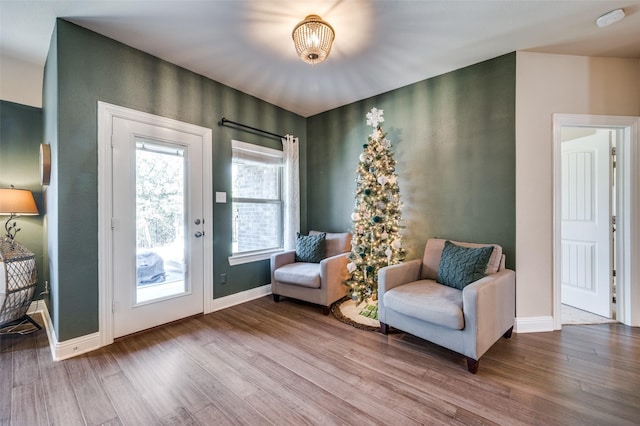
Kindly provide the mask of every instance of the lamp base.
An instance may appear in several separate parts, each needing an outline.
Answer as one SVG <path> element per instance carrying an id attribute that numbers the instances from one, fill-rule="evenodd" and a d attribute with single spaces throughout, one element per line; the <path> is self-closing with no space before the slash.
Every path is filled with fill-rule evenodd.
<path id="1" fill-rule="evenodd" d="M 21 229 L 16 227 L 17 223 L 14 221 L 12 225 L 11 221 L 14 220 L 17 216 L 17 215 L 13 213 L 11 213 L 5 222 L 5 235 L 8 239 L 13 240 L 18 231 Z"/>

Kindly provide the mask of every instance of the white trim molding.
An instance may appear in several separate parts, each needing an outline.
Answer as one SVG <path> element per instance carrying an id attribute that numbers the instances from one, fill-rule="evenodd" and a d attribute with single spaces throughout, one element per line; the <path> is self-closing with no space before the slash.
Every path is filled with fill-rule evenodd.
<path id="1" fill-rule="evenodd" d="M 241 292 L 215 299 L 213 299 L 212 308 L 212 312 L 228 308 L 240 304 L 268 295 L 272 294 L 271 289 L 271 284 L 268 284 Z"/>
<path id="2" fill-rule="evenodd" d="M 519 333 L 544 332 L 554 331 L 554 320 L 552 316 L 540 316 L 538 317 L 517 317 L 515 321 L 514 332 Z"/>
<path id="3" fill-rule="evenodd" d="M 274 250 L 269 250 L 256 252 L 252 253 L 244 254 L 233 255 L 228 257 L 228 261 L 230 266 L 234 266 L 247 263 L 270 259 L 271 255 L 277 253 L 281 253 L 285 250 L 281 249 L 276 249 Z"/>
<path id="4" fill-rule="evenodd" d="M 59 361 L 77 356 L 97 349 L 101 347 L 102 339 L 99 332 L 60 342 L 58 341 L 46 304 L 43 300 L 36 300 L 31 303 L 28 314 L 39 313 L 42 317 L 44 321 L 44 327 L 46 331 L 53 360 Z"/>
<path id="5" fill-rule="evenodd" d="M 58 341 L 46 304 L 43 300 L 37 300 L 32 302 L 28 311 L 29 314 L 38 313 L 42 316 L 49 343 L 51 353 L 54 361 L 59 361 L 77 356 L 98 349 L 103 346 L 104 337 L 98 332 L 61 342 Z M 259 287 L 212 300 L 208 305 L 209 313 L 227 308 L 269 295 L 271 294 L 271 284 L 267 284 Z"/>

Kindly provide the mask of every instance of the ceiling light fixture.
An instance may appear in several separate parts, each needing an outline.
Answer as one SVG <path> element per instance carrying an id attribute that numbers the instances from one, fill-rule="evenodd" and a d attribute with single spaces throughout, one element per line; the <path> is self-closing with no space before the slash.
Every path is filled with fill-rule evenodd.
<path id="1" fill-rule="evenodd" d="M 324 61 L 329 55 L 335 36 L 334 29 L 318 15 L 308 15 L 304 20 L 297 24 L 293 30 L 292 35 L 296 50 L 301 59 L 306 62 L 313 65 Z"/>
<path id="2" fill-rule="evenodd" d="M 596 25 L 600 28 L 608 26 L 621 20 L 625 17 L 625 13 L 623 9 L 617 9 L 609 12 L 601 16 L 596 19 Z"/>

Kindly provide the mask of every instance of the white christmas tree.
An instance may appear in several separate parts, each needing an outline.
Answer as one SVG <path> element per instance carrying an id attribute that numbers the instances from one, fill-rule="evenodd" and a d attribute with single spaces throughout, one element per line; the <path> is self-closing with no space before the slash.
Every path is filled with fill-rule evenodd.
<path id="1" fill-rule="evenodd" d="M 373 132 L 368 138 L 368 143 L 363 145 L 364 150 L 359 159 L 356 182 L 355 208 L 351 218 L 353 222 L 353 236 L 352 249 L 347 267 L 351 277 L 344 283 L 350 287 L 350 295 L 357 305 L 364 301 L 377 300 L 378 280 L 378 272 L 380 268 L 401 262 L 405 256 L 400 230 L 401 214 L 400 192 L 395 167 L 396 162 L 391 151 L 391 142 L 386 138 L 387 134 L 382 131 L 380 124 L 384 121 L 383 111 L 373 108 L 366 116 L 368 125 L 373 127 Z"/>

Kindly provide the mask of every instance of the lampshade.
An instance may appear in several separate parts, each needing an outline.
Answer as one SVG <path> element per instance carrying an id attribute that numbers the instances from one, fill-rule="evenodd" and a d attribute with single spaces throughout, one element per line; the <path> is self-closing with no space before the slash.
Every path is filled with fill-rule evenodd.
<path id="1" fill-rule="evenodd" d="M 329 54 L 335 37 L 334 29 L 317 15 L 308 15 L 304 20 L 297 24 L 292 33 L 292 37 L 298 54 L 302 60 L 310 64 L 316 64 L 325 60 Z"/>
<path id="2" fill-rule="evenodd" d="M 0 188 L 0 215 L 37 215 L 39 214 L 32 192 L 28 190 L 12 188 Z"/>

